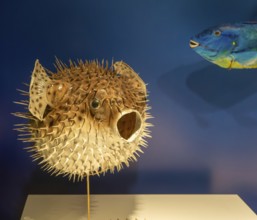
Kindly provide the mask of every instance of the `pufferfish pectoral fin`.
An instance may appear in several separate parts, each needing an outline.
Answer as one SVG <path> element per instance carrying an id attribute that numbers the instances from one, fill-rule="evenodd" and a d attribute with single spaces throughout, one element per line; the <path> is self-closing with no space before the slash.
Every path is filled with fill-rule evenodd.
<path id="1" fill-rule="evenodd" d="M 117 73 L 118 74 L 126 76 L 129 79 L 133 79 L 137 81 L 140 85 L 141 89 L 142 87 L 144 92 L 146 95 L 146 86 L 144 82 L 136 72 L 126 63 L 122 61 L 118 61 L 113 64 L 114 69 Z"/>
<path id="2" fill-rule="evenodd" d="M 51 79 L 47 75 L 45 70 L 39 62 L 38 58 L 35 62 L 35 64 L 31 79 L 29 95 L 29 110 L 31 114 L 37 118 L 42 121 L 47 105 L 47 100 L 46 96 L 47 86 L 51 83 Z"/>

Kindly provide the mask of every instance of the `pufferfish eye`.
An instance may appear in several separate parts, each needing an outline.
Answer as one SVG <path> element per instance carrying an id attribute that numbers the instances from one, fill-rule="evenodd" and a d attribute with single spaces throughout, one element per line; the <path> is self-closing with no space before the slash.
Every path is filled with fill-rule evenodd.
<path id="1" fill-rule="evenodd" d="M 221 35 L 221 31 L 219 30 L 215 30 L 214 33 L 214 35 L 218 37 L 219 36 Z"/>
<path id="2" fill-rule="evenodd" d="M 91 103 L 91 107 L 94 109 L 98 109 L 100 106 L 100 101 L 99 100 L 95 98 L 95 100 L 94 98 L 92 102 Z"/>

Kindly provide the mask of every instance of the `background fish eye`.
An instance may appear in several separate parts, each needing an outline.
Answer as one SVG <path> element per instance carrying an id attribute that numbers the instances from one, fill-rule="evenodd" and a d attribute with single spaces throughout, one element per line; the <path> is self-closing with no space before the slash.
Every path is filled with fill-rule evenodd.
<path id="1" fill-rule="evenodd" d="M 219 36 L 221 35 L 221 31 L 219 30 L 215 30 L 214 33 L 214 35 L 218 37 Z"/>

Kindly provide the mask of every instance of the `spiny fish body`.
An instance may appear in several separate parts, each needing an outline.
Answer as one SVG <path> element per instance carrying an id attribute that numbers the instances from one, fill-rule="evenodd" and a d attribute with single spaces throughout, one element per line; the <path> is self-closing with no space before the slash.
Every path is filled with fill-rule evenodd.
<path id="1" fill-rule="evenodd" d="M 71 178 L 76 179 L 81 179 L 88 175 L 93 175 L 122 169 L 123 164 L 128 166 L 130 161 L 137 160 L 138 152 L 142 152 L 141 147 L 147 145 L 144 137 L 150 137 L 148 127 L 152 125 L 146 121 L 152 116 L 148 113 L 147 98 L 147 92 L 145 84 L 141 78 L 136 74 L 132 68 L 122 61 L 116 62 L 110 67 L 103 62 L 94 61 L 78 62 L 78 64 L 71 62 L 69 66 L 65 65 L 57 60 L 57 73 L 47 72 L 37 60 L 32 74 L 31 82 L 29 88 L 29 101 L 20 102 L 28 107 L 29 112 L 16 113 L 17 116 L 29 119 L 28 124 L 19 124 L 17 130 L 22 132 L 21 136 L 27 136 L 21 139 L 26 142 L 32 142 L 32 146 L 29 148 L 33 153 L 34 160 L 39 160 L 45 169 L 57 175 L 62 174 L 67 175 Z"/>
<path id="2" fill-rule="evenodd" d="M 204 58 L 209 61 L 223 68 L 234 68 L 238 69 L 249 68 L 257 68 L 257 22 L 241 22 L 243 23 L 227 24 L 213 27 L 205 30 L 191 38 L 190 43 L 190 47 L 196 52 Z"/>

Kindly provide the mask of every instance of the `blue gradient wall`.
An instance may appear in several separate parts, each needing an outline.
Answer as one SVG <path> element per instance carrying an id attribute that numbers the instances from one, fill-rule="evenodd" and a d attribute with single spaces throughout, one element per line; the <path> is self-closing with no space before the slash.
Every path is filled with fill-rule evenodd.
<path id="1" fill-rule="evenodd" d="M 17 219 L 22 210 L 27 193 L 85 193 L 85 182 L 73 184 L 62 178 L 52 177 L 42 172 L 23 149 L 24 144 L 16 140 L 18 134 L 12 130 L 14 122 L 19 124 L 20 120 L 9 113 L 22 110 L 20 106 L 16 106 L 12 101 L 21 99 L 15 88 L 24 88 L 21 82 L 29 82 L 35 59 L 40 59 L 42 65 L 54 71 L 53 63 L 56 56 L 66 62 L 70 59 L 92 59 L 123 60 L 132 66 L 148 84 L 150 104 L 154 118 L 152 122 L 155 126 L 152 130 L 152 138 L 149 142 L 149 147 L 136 163 L 117 174 L 92 179 L 92 193 L 232 193 L 239 194 L 251 208 L 257 210 L 257 70 L 231 70 L 221 69 L 206 62 L 188 47 L 189 37 L 205 28 L 213 25 L 230 22 L 252 20 L 257 19 L 257 2 L 253 0 L 238 1 L 204 0 L 189 1 L 185 0 L 167 0 L 93 1 L 30 1 L 5 0 L 0 3 L 1 8 L 0 65 L 0 185 L 0 213 L 3 219 Z"/>

